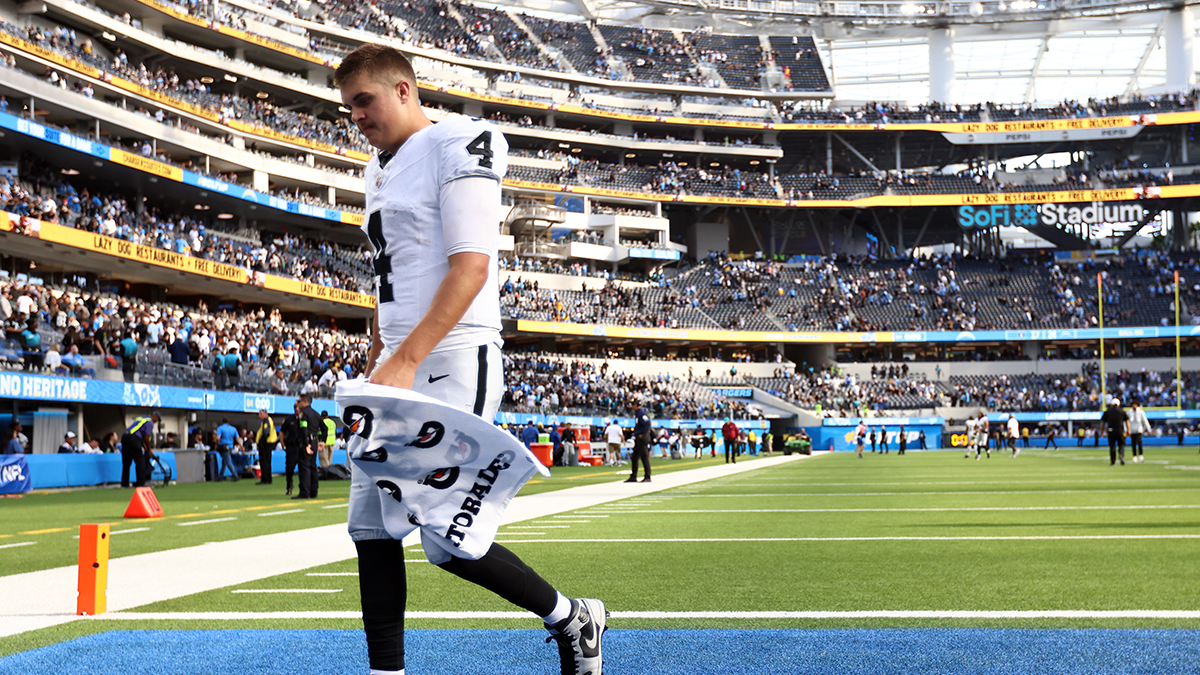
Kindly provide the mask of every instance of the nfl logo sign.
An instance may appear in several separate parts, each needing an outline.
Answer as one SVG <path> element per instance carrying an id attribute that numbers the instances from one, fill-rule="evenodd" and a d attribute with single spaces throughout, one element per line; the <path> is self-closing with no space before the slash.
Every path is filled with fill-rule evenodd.
<path id="1" fill-rule="evenodd" d="M 376 175 L 374 183 L 376 188 L 380 188 L 383 182 L 383 175 L 381 171 Z"/>

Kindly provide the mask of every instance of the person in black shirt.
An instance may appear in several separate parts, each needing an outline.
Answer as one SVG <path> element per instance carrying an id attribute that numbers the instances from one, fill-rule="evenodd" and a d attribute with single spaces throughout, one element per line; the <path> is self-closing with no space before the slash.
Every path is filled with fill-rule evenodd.
<path id="1" fill-rule="evenodd" d="M 1110 452 L 1110 465 L 1115 465 L 1119 459 L 1121 465 L 1124 465 L 1125 438 L 1129 432 L 1129 416 L 1123 409 L 1119 398 L 1113 397 L 1110 401 L 1107 409 L 1101 417 L 1101 423 L 1107 427 Z"/>
<path id="2" fill-rule="evenodd" d="M 298 455 L 299 481 L 298 494 L 291 499 L 317 499 L 319 488 L 316 457 L 319 435 L 323 427 L 320 415 L 311 408 L 311 395 L 301 394 L 297 402 L 297 410 L 296 414 L 300 429 L 301 438 Z"/>
<path id="3" fill-rule="evenodd" d="M 644 476 L 641 482 L 651 482 L 651 474 L 649 450 L 649 445 L 651 430 L 651 422 L 647 411 L 640 398 L 636 400 L 635 427 L 633 432 L 634 446 L 631 456 L 632 474 L 625 482 L 638 482 L 637 475 L 639 458 L 643 466 Z"/>

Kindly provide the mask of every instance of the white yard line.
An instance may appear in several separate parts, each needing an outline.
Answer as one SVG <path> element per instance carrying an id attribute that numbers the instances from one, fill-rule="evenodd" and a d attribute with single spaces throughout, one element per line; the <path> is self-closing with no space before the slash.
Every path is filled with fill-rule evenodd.
<path id="1" fill-rule="evenodd" d="M 264 517 L 295 513 L 303 512 L 305 509 L 293 509 L 289 510 L 279 511 L 274 512 L 262 513 L 257 514 L 258 517 Z"/>
<path id="2" fill-rule="evenodd" d="M 611 618 L 636 619 L 730 619 L 734 620 L 765 619 L 953 619 L 1200 619 L 1200 611 L 1190 610 L 1023 610 L 1001 611 L 976 610 L 870 610 L 828 611 L 702 611 L 680 612 L 645 611 L 613 611 Z M 230 612 L 154 613 L 126 612 L 87 617 L 93 620 L 164 621 L 173 620 L 225 621 L 254 620 L 340 619 L 359 620 L 362 614 L 357 611 L 298 611 L 294 612 Z M 517 611 L 407 611 L 406 619 L 448 619 L 493 620 L 533 619 L 533 614 Z"/>
<path id="3" fill-rule="evenodd" d="M 26 542 L 22 542 L 0 545 L 0 549 L 19 547 L 35 545 L 39 542 L 31 541 Z"/>
<path id="4" fill-rule="evenodd" d="M 109 566 L 107 618 L 136 607 L 313 568 L 354 558 L 356 553 L 344 523 L 122 557 L 116 545 Z M 719 465 L 669 473 L 656 478 L 654 483 L 625 484 L 618 475 L 608 482 L 518 497 L 506 508 L 505 521 L 511 524 L 575 512 L 601 505 L 726 476 L 808 459 L 806 455 L 768 458 L 736 465 Z M 0 577 L 5 588 L 4 602 L 0 603 L 0 637 L 75 621 L 78 569 L 75 565 Z M 405 546 L 417 546 L 420 537 L 414 534 L 405 540 Z M 178 524 L 184 526 L 228 520 L 232 518 Z M 228 565 L 229 560 L 238 560 L 238 565 Z"/>
<path id="5" fill-rule="evenodd" d="M 321 509 L 348 508 L 348 502 L 346 503 L 328 505 L 320 507 Z"/>
<path id="6" fill-rule="evenodd" d="M 215 523 L 237 520 L 237 517 L 228 517 L 222 518 L 185 522 L 176 524 L 181 527 L 185 527 L 197 525 Z"/>
<path id="7" fill-rule="evenodd" d="M 804 481 L 782 482 L 756 482 L 752 483 L 736 482 L 722 483 L 722 486 L 735 487 L 809 487 L 864 486 L 911 486 L 948 485 L 978 485 L 1011 484 L 1014 480 L 987 480 L 985 481 L 900 481 L 878 482 L 810 482 Z M 1046 480 L 1022 478 L 1022 481 L 1028 484 L 1075 484 L 1080 483 L 1093 484 L 1138 482 L 1146 478 L 1139 474 L 1130 474 L 1128 478 L 1110 479 Z M 1194 481 L 1193 476 L 1168 477 L 1156 476 L 1152 479 L 1157 483 L 1171 480 Z"/>
<path id="8" fill-rule="evenodd" d="M 651 515 L 670 513 L 689 514 L 794 513 L 870 513 L 879 512 L 883 513 L 918 512 L 993 512 L 1016 511 L 1064 511 L 1087 510 L 1142 510 L 1165 509 L 1200 509 L 1200 504 L 1193 505 L 1120 505 L 1054 506 L 1000 507 L 981 507 L 873 508 L 813 509 L 658 509 L 636 512 Z"/>
<path id="9" fill-rule="evenodd" d="M 987 491 L 974 491 L 901 492 L 851 492 L 801 493 L 716 493 L 702 492 L 676 497 L 680 499 L 720 497 L 747 498 L 812 497 L 843 497 L 888 496 L 983 495 L 1034 494 L 1039 495 L 1062 494 L 1094 494 L 1096 490 L 1009 490 Z M 1191 492 L 1195 490 L 1190 483 L 1176 488 L 1120 488 L 1106 489 L 1105 493 L 1126 492 L 1148 493 L 1153 492 Z"/>

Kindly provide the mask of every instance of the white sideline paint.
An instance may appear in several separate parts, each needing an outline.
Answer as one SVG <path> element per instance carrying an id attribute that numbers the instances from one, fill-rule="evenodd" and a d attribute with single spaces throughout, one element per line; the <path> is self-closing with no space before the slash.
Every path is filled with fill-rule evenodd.
<path id="1" fill-rule="evenodd" d="M 358 572 L 328 572 L 324 573 L 318 572 L 314 572 L 310 573 L 307 573 L 306 576 L 315 577 L 340 577 L 347 576 L 358 577 Z"/>
<path id="2" fill-rule="evenodd" d="M 110 536 L 115 536 L 121 534 L 139 532 L 148 531 L 152 528 L 144 527 L 139 528 L 134 528 L 122 530 L 110 530 Z M 78 534 L 74 538 L 78 539 Z"/>
<path id="3" fill-rule="evenodd" d="M 343 589 L 235 589 L 230 593 L 239 594 L 323 594 L 339 593 Z"/>
<path id="4" fill-rule="evenodd" d="M 130 556 L 118 557 L 120 548 L 115 546 L 109 568 L 106 618 L 116 617 L 124 610 L 192 594 L 235 586 L 287 573 L 293 573 L 354 558 L 356 554 L 344 524 L 337 524 Z M 653 483 L 625 484 L 621 473 L 608 482 L 518 497 L 511 502 L 505 514 L 505 523 L 517 523 L 569 512 L 726 476 L 826 455 L 820 451 L 811 456 L 778 456 L 730 465 L 719 465 L 661 474 Z M 0 638 L 81 619 L 75 615 L 78 569 L 75 565 L 1 577 L 5 590 L 4 602 L 0 602 Z M 236 519 L 232 517 L 182 523 L 180 527 Z M 404 539 L 404 546 L 419 545 L 419 534 Z M 238 565 L 229 565 L 230 560 L 240 561 Z"/>
<path id="5" fill-rule="evenodd" d="M 645 611 L 619 611 L 613 610 L 610 618 L 641 619 L 856 619 L 870 618 L 929 619 L 1200 619 L 1200 611 L 1186 610 L 1062 610 L 1000 611 L 946 610 L 893 611 L 887 610 L 835 611 L 677 612 Z M 126 612 L 85 618 L 96 620 L 192 620 L 215 621 L 323 619 L 361 619 L 361 613 L 350 611 L 300 611 L 296 612 L 244 612 L 150 613 Z M 407 619 L 504 620 L 538 618 L 528 612 L 512 611 L 461 612 L 407 611 Z"/>

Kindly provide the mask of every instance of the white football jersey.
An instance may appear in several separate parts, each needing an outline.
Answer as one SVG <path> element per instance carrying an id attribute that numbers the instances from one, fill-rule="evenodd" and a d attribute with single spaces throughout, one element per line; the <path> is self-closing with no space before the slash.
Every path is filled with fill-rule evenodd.
<path id="1" fill-rule="evenodd" d="M 371 160 L 366 170 L 366 200 L 368 216 L 363 227 L 375 250 L 374 266 L 380 335 L 385 350 L 394 350 L 429 309 L 433 297 L 449 269 L 449 255 L 462 252 L 476 252 L 490 255 L 489 279 L 461 320 L 433 351 L 437 352 L 499 342 L 501 325 L 497 278 L 497 257 L 498 221 L 481 223 L 470 241 L 447 242 L 440 202 L 442 189 L 457 179 L 479 176 L 500 182 L 507 169 L 507 142 L 503 134 L 488 122 L 456 115 L 414 133 L 393 157 L 384 151 Z M 499 203 L 492 208 L 480 209 L 489 218 L 498 218 Z"/>

